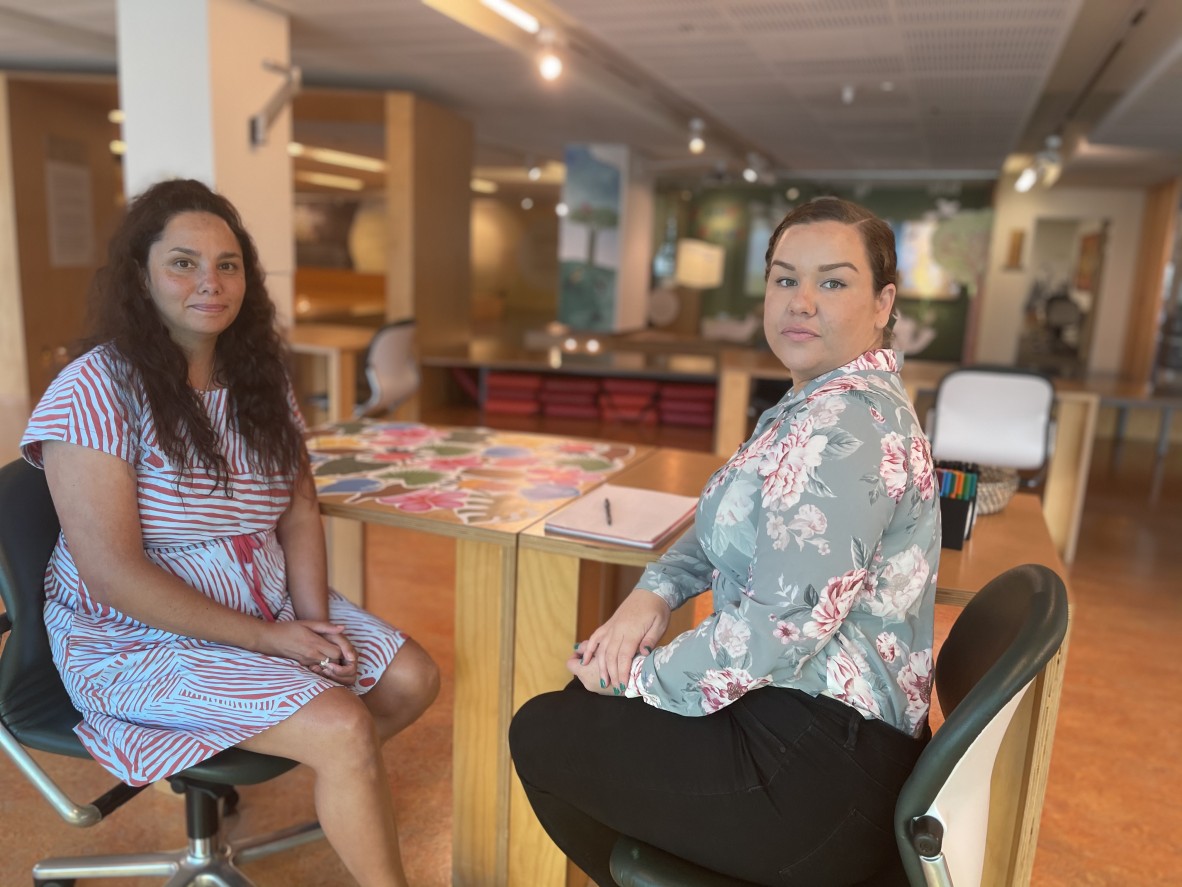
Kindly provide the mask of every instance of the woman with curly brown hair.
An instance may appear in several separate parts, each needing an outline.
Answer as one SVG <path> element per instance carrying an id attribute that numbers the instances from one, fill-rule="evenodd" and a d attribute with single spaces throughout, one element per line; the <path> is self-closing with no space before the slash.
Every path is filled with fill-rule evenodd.
<path id="1" fill-rule="evenodd" d="M 406 885 L 380 744 L 418 718 L 438 692 L 438 669 L 424 650 L 401 633 L 328 589 L 324 540 L 298 412 L 284 368 L 283 351 L 254 245 L 230 202 L 195 180 L 156 184 L 132 202 L 92 286 L 93 334 L 88 351 L 63 370 L 36 408 L 21 444 L 25 458 L 44 469 L 63 530 L 46 576 L 46 619 L 55 661 L 82 720 L 76 731 L 92 756 L 123 780 L 135 786 L 169 776 L 232 746 L 292 758 L 315 771 L 315 806 L 327 837 L 361 885 Z"/>

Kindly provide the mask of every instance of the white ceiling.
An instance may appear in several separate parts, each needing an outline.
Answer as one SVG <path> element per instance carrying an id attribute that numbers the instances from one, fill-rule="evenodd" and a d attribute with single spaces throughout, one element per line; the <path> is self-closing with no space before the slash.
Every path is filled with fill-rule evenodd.
<path id="1" fill-rule="evenodd" d="M 657 173 L 698 175 L 722 162 L 736 172 L 750 150 L 784 173 L 859 176 L 994 176 L 1012 151 L 1036 151 L 1051 130 L 1064 129 L 1069 149 L 1083 136 L 1091 149 L 1079 175 L 1152 180 L 1182 171 L 1182 0 L 523 0 L 518 3 L 561 31 L 567 46 L 568 74 L 555 84 L 543 83 L 520 46 L 469 29 L 436 9 L 478 5 L 473 0 L 282 0 L 260 0 L 260 4 L 291 15 L 292 60 L 303 69 L 306 86 L 412 90 L 454 108 L 474 122 L 481 163 L 519 164 L 532 160 L 561 159 L 564 143 L 582 141 L 626 142 L 649 159 Z M 113 73 L 115 64 L 115 0 L 0 0 L 0 68 Z M 297 113 L 296 138 L 380 154 L 380 126 L 309 120 Z M 686 152 L 688 118 L 696 114 L 707 122 L 707 151 L 698 159 Z M 1098 78 L 1092 80 L 1138 8 L 1145 11 Z M 854 87 L 853 103 L 840 100 L 845 86 Z"/>

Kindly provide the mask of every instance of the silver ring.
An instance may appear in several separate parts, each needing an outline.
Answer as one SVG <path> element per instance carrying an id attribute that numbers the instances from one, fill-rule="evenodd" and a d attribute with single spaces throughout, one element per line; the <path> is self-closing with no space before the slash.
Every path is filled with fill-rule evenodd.
<path id="1" fill-rule="evenodd" d="M 325 657 L 319 662 L 320 668 L 327 668 L 332 661 L 329 657 Z"/>

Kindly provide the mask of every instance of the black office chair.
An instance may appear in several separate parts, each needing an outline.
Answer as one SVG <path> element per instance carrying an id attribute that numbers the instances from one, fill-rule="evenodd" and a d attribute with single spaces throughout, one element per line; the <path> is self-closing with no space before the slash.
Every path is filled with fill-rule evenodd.
<path id="1" fill-rule="evenodd" d="M 370 389 L 370 398 L 355 407 L 354 418 L 379 416 L 393 411 L 417 391 L 420 383 L 420 375 L 414 345 L 416 325 L 412 318 L 386 324 L 376 331 L 367 351 L 365 363 L 365 377 Z"/>
<path id="2" fill-rule="evenodd" d="M 143 790 L 120 783 L 92 803 L 79 805 L 70 799 L 28 753 L 27 748 L 78 758 L 90 758 L 72 729 L 82 718 L 72 706 L 53 663 L 43 619 L 44 573 L 60 529 L 43 472 L 19 460 L 0 468 L 0 592 L 6 612 L 0 614 L 0 635 L 5 636 L 0 656 L 0 747 L 67 823 L 81 827 L 92 827 Z M 36 863 L 32 873 L 37 887 L 68 887 L 80 878 L 167 876 L 167 887 L 195 884 L 223 887 L 249 887 L 253 884 L 235 865 L 324 837 L 316 821 L 232 844 L 222 841 L 219 802 L 231 813 L 238 800 L 233 786 L 262 783 L 296 766 L 294 761 L 235 749 L 229 749 L 168 779 L 174 790 L 185 794 L 188 847 L 171 853 L 55 858 Z"/>
<path id="3" fill-rule="evenodd" d="M 1052 570 L 1040 565 L 1023 565 L 1003 573 L 983 587 L 957 617 L 939 653 L 935 671 L 935 687 L 946 721 L 934 734 L 900 793 L 894 819 L 896 838 L 910 887 L 980 887 L 984 861 L 992 772 L 1002 738 L 1024 694 L 1063 644 L 1068 626 L 1068 605 L 1064 583 Z M 615 843 L 610 863 L 612 873 L 619 887 L 738 887 L 744 883 L 704 869 L 625 836 Z"/>
<path id="4" fill-rule="evenodd" d="M 933 458 L 939 461 L 958 461 L 1036 473 L 1024 481 L 1027 487 L 1040 483 L 1054 445 L 1054 425 L 1053 421 L 1054 389 L 1051 380 L 1040 372 L 1007 366 L 975 365 L 952 370 L 940 380 L 927 426 Z"/>

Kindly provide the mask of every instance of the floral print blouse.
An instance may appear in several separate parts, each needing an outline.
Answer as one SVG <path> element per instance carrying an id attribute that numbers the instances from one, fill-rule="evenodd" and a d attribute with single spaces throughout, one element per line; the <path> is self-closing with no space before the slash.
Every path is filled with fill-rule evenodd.
<path id="1" fill-rule="evenodd" d="M 638 586 L 656 592 L 674 609 L 708 588 L 713 590 L 714 613 L 699 625 L 633 662 L 626 694 L 682 715 L 702 715 L 717 711 L 751 690 L 769 685 L 829 696 L 912 735 L 920 735 L 926 722 L 931 688 L 934 601 L 940 546 L 939 508 L 929 447 L 897 372 L 903 357 L 892 350 L 873 350 L 785 395 L 781 402 L 762 415 L 752 436 L 710 480 L 699 501 L 694 527 L 645 570 Z"/>

